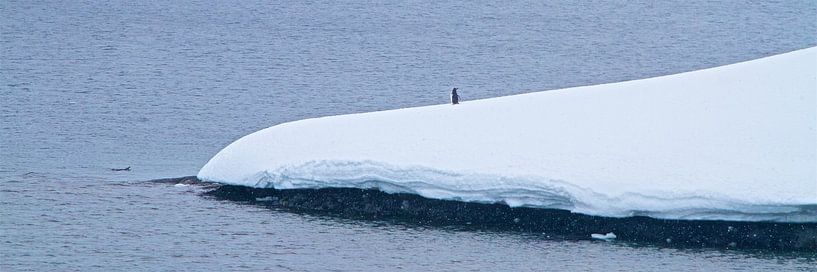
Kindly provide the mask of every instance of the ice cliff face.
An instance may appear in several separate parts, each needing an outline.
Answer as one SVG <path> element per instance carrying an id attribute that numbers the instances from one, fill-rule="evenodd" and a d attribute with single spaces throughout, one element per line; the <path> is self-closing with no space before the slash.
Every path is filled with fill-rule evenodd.
<path id="1" fill-rule="evenodd" d="M 200 179 L 231 184 L 282 189 L 333 187 L 375 187 L 388 192 L 409 192 L 432 198 L 484 202 L 503 202 L 513 206 L 529 206 L 565 209 L 586 214 L 606 216 L 644 215 L 665 218 L 800 222 L 817 222 L 817 47 L 731 65 L 661 77 L 464 102 L 458 105 L 440 105 L 310 119 L 277 125 L 243 137 L 220 151 L 198 173 Z"/>

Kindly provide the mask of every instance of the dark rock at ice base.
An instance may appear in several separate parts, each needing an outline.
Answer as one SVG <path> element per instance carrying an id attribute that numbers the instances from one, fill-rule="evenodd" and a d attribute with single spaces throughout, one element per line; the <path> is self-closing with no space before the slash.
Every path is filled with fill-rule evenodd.
<path id="1" fill-rule="evenodd" d="M 216 198 L 301 212 L 309 212 L 356 219 L 373 220 L 397 220 L 401 222 L 429 226 L 449 226 L 469 229 L 542 233 L 552 236 L 583 240 L 591 239 L 591 234 L 615 233 L 615 241 L 681 248 L 706 248 L 759 249 L 781 251 L 808 251 L 817 252 L 817 223 L 791 223 L 658 219 L 641 216 L 617 218 L 583 215 L 564 210 L 519 207 L 513 208 L 503 204 L 489 204 L 430 199 L 411 194 L 389 194 L 373 189 L 340 188 L 275 190 L 201 182 L 194 176 L 177 178 L 161 179 L 152 182 L 175 184 L 195 184 L 207 186 L 212 189 L 205 194 Z"/>
<path id="2" fill-rule="evenodd" d="M 817 251 L 817 223 L 789 223 L 658 219 L 640 216 L 621 218 L 590 216 L 563 210 L 519 207 L 513 208 L 503 204 L 488 204 L 429 199 L 411 194 L 389 194 L 373 189 L 334 188 L 316 189 L 292 189 L 284 190 L 251 188 L 242 186 L 222 185 L 206 193 L 217 198 L 299 211 L 319 212 L 342 217 L 364 219 L 395 219 L 404 222 L 436 226 L 461 226 L 489 230 L 505 230 L 547 234 L 574 239 L 591 239 L 591 234 L 615 233 L 617 241 L 685 248 L 691 247 L 705 248 L 761 249 L 787 251 Z"/>

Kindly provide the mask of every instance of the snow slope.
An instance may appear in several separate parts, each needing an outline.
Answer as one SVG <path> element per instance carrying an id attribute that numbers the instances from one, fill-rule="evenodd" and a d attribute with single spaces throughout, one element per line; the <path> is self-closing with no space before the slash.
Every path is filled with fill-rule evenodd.
<path id="1" fill-rule="evenodd" d="M 817 47 L 710 69 L 646 79 L 564 89 L 441 105 L 308 119 L 277 125 L 243 137 L 220 151 L 199 171 L 199 179 L 229 184 L 282 189 L 334 187 L 378 188 L 383 191 L 413 193 L 430 198 L 482 202 L 503 202 L 509 205 L 564 209 L 585 214 L 617 217 L 643 215 L 657 218 L 797 222 L 817 222 Z"/>

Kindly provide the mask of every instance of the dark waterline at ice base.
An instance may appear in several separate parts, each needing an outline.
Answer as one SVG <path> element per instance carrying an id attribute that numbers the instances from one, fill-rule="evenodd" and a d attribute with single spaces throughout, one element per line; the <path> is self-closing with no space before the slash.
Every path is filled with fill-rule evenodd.
<path id="1" fill-rule="evenodd" d="M 218 199 L 234 201 L 274 209 L 285 209 L 295 212 L 309 212 L 352 219 L 393 221 L 430 227 L 452 227 L 466 230 L 487 231 L 505 231 L 538 234 L 572 240 L 591 240 L 593 234 L 613 233 L 616 238 L 600 239 L 635 245 L 648 245 L 673 248 L 745 249 L 779 251 L 795 251 L 812 252 L 817 251 L 817 223 L 742 222 L 715 220 L 673 220 L 638 217 L 615 218 L 583 215 L 563 210 L 519 207 L 513 208 L 503 204 L 486 204 L 424 198 L 413 194 L 390 194 L 374 189 L 342 188 L 276 190 L 271 188 L 255 188 L 202 182 L 195 177 L 182 177 L 150 181 L 182 186 L 189 185 L 207 187 L 206 195 Z"/>

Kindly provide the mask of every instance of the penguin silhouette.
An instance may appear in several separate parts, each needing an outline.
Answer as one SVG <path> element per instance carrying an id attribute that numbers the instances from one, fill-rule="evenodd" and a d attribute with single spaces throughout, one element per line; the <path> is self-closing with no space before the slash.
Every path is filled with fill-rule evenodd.
<path id="1" fill-rule="evenodd" d="M 459 104 L 459 97 L 457 93 L 457 89 L 459 88 L 453 88 L 452 92 L 451 93 L 451 103 L 454 104 Z"/>

